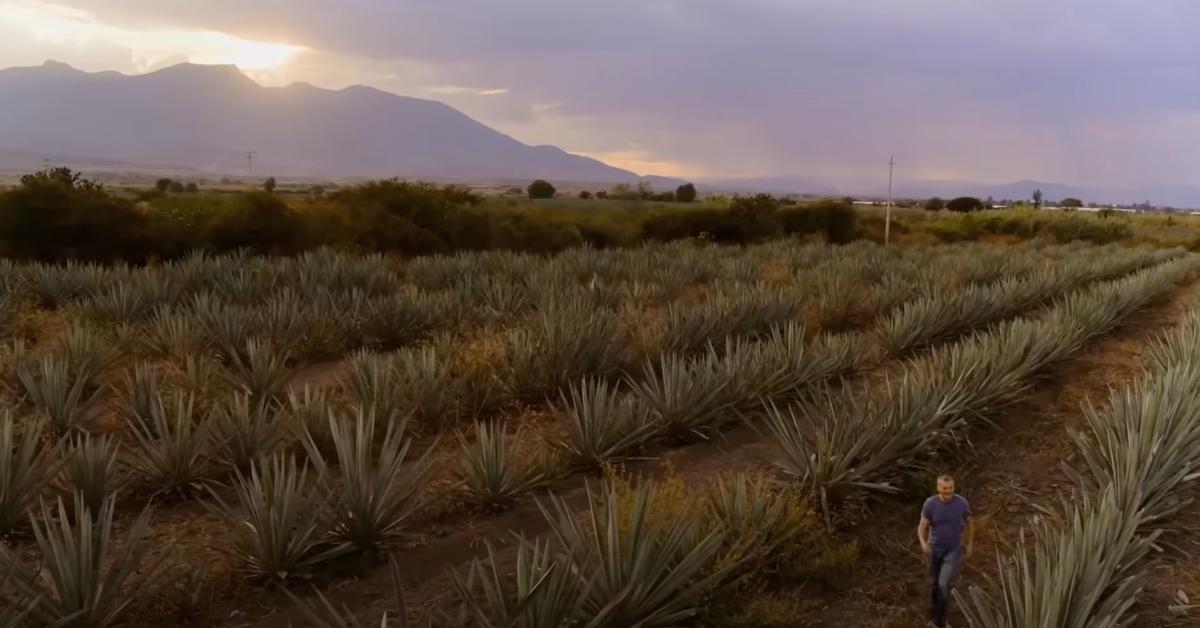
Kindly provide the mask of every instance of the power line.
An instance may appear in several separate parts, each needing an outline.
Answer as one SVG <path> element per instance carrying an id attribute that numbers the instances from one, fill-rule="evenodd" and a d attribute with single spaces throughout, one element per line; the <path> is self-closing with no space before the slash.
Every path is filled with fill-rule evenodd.
<path id="1" fill-rule="evenodd" d="M 895 164 L 894 155 L 891 155 L 888 163 L 889 167 L 888 193 L 885 214 L 885 246 L 890 243 L 890 221 L 892 202 L 892 194 L 893 172 Z"/>

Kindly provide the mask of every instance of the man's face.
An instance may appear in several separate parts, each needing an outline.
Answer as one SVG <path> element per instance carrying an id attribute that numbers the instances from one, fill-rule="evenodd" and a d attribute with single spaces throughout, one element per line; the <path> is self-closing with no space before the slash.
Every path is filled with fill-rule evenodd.
<path id="1" fill-rule="evenodd" d="M 951 480 L 939 480 L 937 483 L 937 492 L 942 501 L 948 502 L 953 498 L 955 491 L 955 483 Z"/>

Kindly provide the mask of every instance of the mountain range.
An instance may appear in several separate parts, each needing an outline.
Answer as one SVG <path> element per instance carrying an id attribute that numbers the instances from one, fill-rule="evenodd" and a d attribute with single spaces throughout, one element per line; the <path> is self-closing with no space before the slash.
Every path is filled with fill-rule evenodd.
<path id="1" fill-rule="evenodd" d="M 550 146 L 530 146 L 486 126 L 440 102 L 401 96 L 361 85 L 333 91 L 298 82 L 285 87 L 262 87 L 231 65 L 179 64 L 143 75 L 83 71 L 50 60 L 41 66 L 10 68 L 0 72 L 0 165 L 66 156 L 88 163 L 129 164 L 231 173 L 247 172 L 247 151 L 252 151 L 255 171 L 277 175 L 429 178 L 443 180 L 524 180 L 536 178 L 603 183 L 636 182 L 638 174 Z"/>
<path id="2" fill-rule="evenodd" d="M 178 64 L 146 74 L 127 75 L 111 71 L 89 73 L 49 60 L 41 66 L 0 69 L 0 171 L 25 172 L 50 163 L 88 169 L 141 171 L 184 171 L 239 175 L 247 172 L 247 151 L 253 151 L 254 174 L 320 177 L 398 177 L 469 182 L 520 182 L 542 177 L 557 182 L 607 185 L 643 181 L 658 190 L 674 189 L 684 179 L 640 175 L 551 146 L 530 146 L 485 125 L 441 102 L 402 96 L 361 85 L 333 91 L 298 82 L 285 87 L 262 87 L 232 65 Z M 1200 186 L 1184 184 L 1102 188 L 1032 180 L 1002 183 L 905 179 L 900 171 L 893 190 L 898 198 L 950 197 L 964 195 L 1002 199 L 1028 199 L 1036 188 L 1051 202 L 1071 196 L 1095 203 L 1149 203 L 1182 207 L 1200 207 Z M 713 178 L 695 181 L 702 191 L 729 193 L 799 193 L 822 196 L 848 195 L 883 198 L 886 186 L 836 184 L 798 175 L 749 178 Z"/>

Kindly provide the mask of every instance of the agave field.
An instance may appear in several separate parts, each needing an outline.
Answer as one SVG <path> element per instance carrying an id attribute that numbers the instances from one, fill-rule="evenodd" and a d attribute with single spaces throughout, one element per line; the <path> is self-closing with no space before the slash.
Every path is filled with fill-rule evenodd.
<path id="1" fill-rule="evenodd" d="M 1060 364 L 1194 276 L 1198 264 L 1185 252 L 1034 243 L 887 248 L 865 242 L 842 246 L 783 241 L 737 249 L 684 243 L 620 250 L 575 249 L 550 257 L 494 252 L 401 260 L 321 251 L 293 258 L 194 255 L 181 261 L 140 267 L 4 263 L 0 275 L 0 626 L 217 625 L 261 598 L 272 600 L 238 621 L 272 621 L 269 609 L 286 604 L 295 624 L 354 626 L 381 621 L 326 594 L 390 563 L 393 625 L 556 627 L 677 626 L 715 617 L 731 597 L 853 560 L 853 544 L 834 531 L 843 504 L 874 504 L 905 487 Z M 1079 492 L 1084 496 L 1002 568 L 993 593 L 970 593 L 971 621 L 981 626 L 1122 625 L 1150 549 L 1191 494 L 1200 424 L 1199 316 L 1157 345 L 1153 371 L 1089 418 L 1094 434 L 1080 436 Z M 483 540 L 471 561 L 446 560 L 441 597 L 429 605 L 406 595 L 405 553 L 439 532 L 522 508 L 542 523 Z M 748 424 L 778 451 L 774 461 L 709 477 L 653 480 L 617 471 L 668 451 L 716 440 Z"/>

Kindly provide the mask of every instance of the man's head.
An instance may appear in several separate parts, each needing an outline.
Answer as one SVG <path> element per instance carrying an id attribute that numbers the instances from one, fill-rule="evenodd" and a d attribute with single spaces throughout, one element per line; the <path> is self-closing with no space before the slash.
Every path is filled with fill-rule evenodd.
<path id="1" fill-rule="evenodd" d="M 948 502 L 954 497 L 955 491 L 955 482 L 953 477 L 949 475 L 940 475 L 937 480 L 937 492 L 940 499 L 944 502 Z"/>

